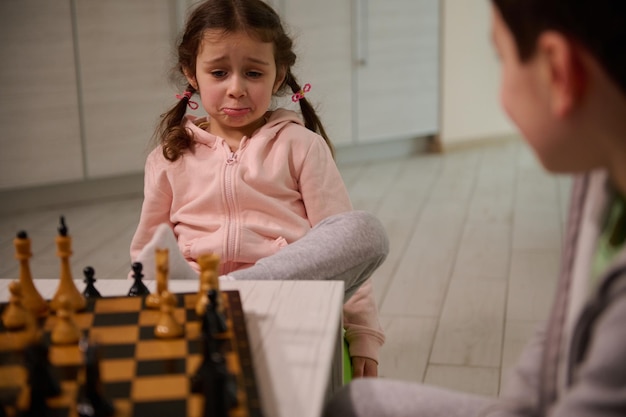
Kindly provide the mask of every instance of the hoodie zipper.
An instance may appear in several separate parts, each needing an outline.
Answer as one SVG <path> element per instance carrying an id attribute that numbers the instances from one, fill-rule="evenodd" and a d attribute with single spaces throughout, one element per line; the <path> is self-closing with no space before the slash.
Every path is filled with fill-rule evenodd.
<path id="1" fill-rule="evenodd" d="M 233 180 L 235 169 L 235 164 L 237 161 L 237 153 L 231 151 L 226 160 L 224 179 L 224 192 L 227 210 L 227 230 L 225 250 L 224 256 L 227 261 L 223 268 L 224 268 L 223 273 L 226 274 L 230 272 L 232 260 L 233 260 L 236 250 L 236 231 L 237 225 L 235 219 L 235 194 L 233 188 Z"/>

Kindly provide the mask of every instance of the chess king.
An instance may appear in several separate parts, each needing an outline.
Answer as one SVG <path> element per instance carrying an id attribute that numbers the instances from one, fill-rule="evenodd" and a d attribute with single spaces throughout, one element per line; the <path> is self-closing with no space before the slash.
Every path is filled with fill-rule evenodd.
<path id="1" fill-rule="evenodd" d="M 60 281 L 56 292 L 50 303 L 50 307 L 53 311 L 57 311 L 61 306 L 61 297 L 65 296 L 69 301 L 71 311 L 81 311 L 85 309 L 87 304 L 85 297 L 79 291 L 73 281 L 69 261 L 69 259 L 72 253 L 71 244 L 72 243 L 71 236 L 68 235 L 68 229 L 62 216 L 60 220 L 60 225 L 58 229 L 59 233 L 56 237 L 57 253 L 61 261 Z"/>

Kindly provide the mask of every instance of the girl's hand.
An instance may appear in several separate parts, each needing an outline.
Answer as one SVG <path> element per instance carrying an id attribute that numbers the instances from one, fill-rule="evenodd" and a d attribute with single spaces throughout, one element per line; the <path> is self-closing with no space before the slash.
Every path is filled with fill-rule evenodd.
<path id="1" fill-rule="evenodd" d="M 353 378 L 370 377 L 377 377 L 378 373 L 377 369 L 378 365 L 376 361 L 368 358 L 355 356 L 351 358 L 352 362 L 353 370 Z"/>

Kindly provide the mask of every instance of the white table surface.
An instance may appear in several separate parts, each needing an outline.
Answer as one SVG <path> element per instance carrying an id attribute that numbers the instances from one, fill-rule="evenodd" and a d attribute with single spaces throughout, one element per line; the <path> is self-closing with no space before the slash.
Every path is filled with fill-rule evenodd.
<path id="1" fill-rule="evenodd" d="M 319 417 L 328 392 L 340 385 L 341 351 L 340 337 L 344 284 L 340 281 L 234 281 L 221 283 L 221 289 L 239 289 L 246 321 L 259 393 L 265 415 L 269 417 Z M 133 280 L 115 280 L 101 279 L 94 284 L 103 296 L 126 295 Z M 44 298 L 50 299 L 56 291 L 58 280 L 38 279 L 34 284 Z M 198 290 L 198 283 L 194 281 L 182 281 L 170 280 L 169 289 L 174 292 L 192 292 Z M 0 279 L 0 301 L 6 302 L 9 296 L 8 287 L 11 279 Z M 85 285 L 81 280 L 75 280 L 78 290 L 82 291 Z M 151 292 L 155 289 L 155 281 L 145 281 Z"/>

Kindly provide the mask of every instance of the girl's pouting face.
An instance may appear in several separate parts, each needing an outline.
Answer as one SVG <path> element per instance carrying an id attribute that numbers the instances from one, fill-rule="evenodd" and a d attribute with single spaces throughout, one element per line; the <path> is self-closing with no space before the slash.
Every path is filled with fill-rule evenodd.
<path id="1" fill-rule="evenodd" d="M 269 108 L 272 97 L 282 83 L 284 71 L 277 71 L 274 56 L 274 47 L 272 43 L 262 42 L 248 35 L 244 32 L 228 33 L 210 30 L 205 32 L 196 61 L 195 76 L 187 75 L 188 80 L 199 92 L 203 107 L 210 117 L 210 133 L 225 138 L 229 142 L 239 142 L 244 135 L 250 137 L 254 131 L 263 125 L 264 121 L 263 117 Z"/>

